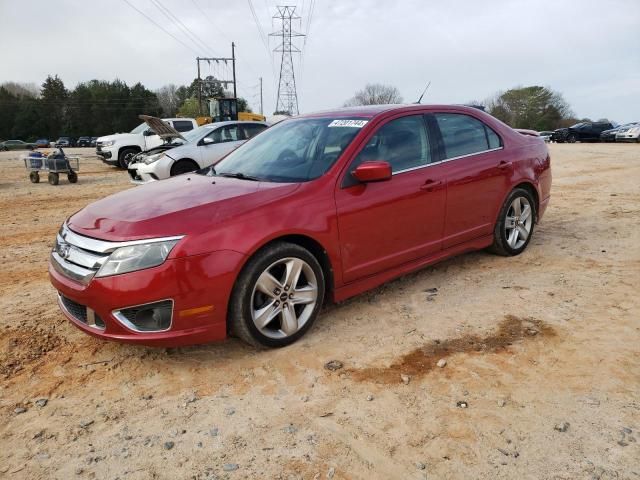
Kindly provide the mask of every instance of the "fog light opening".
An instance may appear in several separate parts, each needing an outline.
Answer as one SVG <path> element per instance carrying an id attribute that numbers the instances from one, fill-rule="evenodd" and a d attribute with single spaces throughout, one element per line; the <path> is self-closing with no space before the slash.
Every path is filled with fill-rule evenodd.
<path id="1" fill-rule="evenodd" d="M 142 332 L 152 332 L 165 331 L 169 329 L 171 325 L 173 308 L 173 300 L 166 300 L 164 301 L 127 308 L 114 312 L 114 317 L 127 327 L 135 331 Z"/>

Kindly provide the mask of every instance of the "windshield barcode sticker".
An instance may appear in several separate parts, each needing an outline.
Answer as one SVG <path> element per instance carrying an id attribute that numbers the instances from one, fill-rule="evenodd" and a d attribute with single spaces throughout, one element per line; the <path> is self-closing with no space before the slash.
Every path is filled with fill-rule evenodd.
<path id="1" fill-rule="evenodd" d="M 344 127 L 361 128 L 369 122 L 366 120 L 333 120 L 327 127 Z"/>

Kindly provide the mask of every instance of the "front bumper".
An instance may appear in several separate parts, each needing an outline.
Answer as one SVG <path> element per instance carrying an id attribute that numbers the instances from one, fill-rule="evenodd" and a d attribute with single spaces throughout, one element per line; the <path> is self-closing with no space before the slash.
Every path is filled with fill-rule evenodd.
<path id="1" fill-rule="evenodd" d="M 167 164 L 172 163 L 166 157 L 150 164 L 145 164 L 144 162 L 132 164 L 128 168 L 128 172 L 132 183 L 138 185 L 152 182 L 164 179 L 170 177 L 170 167 L 167 169 Z"/>
<path id="2" fill-rule="evenodd" d="M 96 154 L 101 158 L 103 162 L 114 166 L 117 162 L 117 156 L 116 152 L 112 151 L 110 147 L 106 147 L 96 146 Z"/>
<path id="3" fill-rule="evenodd" d="M 50 262 L 49 275 L 52 284 L 63 298 L 59 298 L 61 310 L 74 325 L 86 333 L 102 339 L 150 346 L 171 347 L 207 343 L 226 338 L 226 318 L 228 302 L 237 273 L 245 260 L 242 254 L 230 251 L 221 251 L 212 253 L 167 260 L 160 266 L 126 274 L 92 279 L 86 286 L 68 278 L 56 270 Z M 128 327 L 113 314 L 125 308 L 151 303 L 169 299 L 173 301 L 173 313 L 169 330 L 154 332 L 139 332 Z M 80 314 L 82 307 L 86 308 L 86 314 Z"/>
<path id="4" fill-rule="evenodd" d="M 639 135 L 635 134 L 617 134 L 615 138 L 615 141 L 620 142 L 634 142 L 638 141 L 639 137 Z"/>

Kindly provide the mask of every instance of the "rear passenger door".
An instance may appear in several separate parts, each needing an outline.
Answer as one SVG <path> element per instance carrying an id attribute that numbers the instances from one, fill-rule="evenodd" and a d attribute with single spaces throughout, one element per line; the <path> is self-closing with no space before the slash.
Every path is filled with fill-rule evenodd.
<path id="1" fill-rule="evenodd" d="M 440 133 L 440 153 L 443 164 L 447 164 L 447 199 L 443 240 L 443 248 L 448 248 L 479 237 L 492 234 L 498 209 L 509 185 L 508 179 L 513 170 L 510 161 L 505 156 L 501 138 L 489 127 L 479 120 L 469 115 L 458 113 L 435 113 L 433 117 Z"/>

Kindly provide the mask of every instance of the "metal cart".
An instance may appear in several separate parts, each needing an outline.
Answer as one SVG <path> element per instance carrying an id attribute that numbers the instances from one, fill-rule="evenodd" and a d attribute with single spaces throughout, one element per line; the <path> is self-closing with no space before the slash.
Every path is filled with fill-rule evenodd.
<path id="1" fill-rule="evenodd" d="M 59 185 L 60 174 L 67 173 L 67 178 L 70 183 L 76 183 L 78 179 L 77 171 L 79 170 L 79 157 L 67 157 L 61 148 L 60 148 L 46 156 L 39 152 L 33 152 L 23 156 L 25 167 L 29 172 L 29 178 L 32 183 L 40 183 L 40 172 L 48 172 L 48 182 L 52 185 Z"/>

